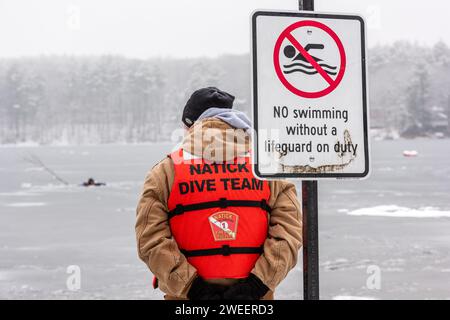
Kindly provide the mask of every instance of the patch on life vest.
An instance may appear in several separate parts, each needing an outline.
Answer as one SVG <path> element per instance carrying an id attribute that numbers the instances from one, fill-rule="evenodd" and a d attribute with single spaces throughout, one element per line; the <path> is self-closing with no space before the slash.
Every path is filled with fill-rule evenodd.
<path id="1" fill-rule="evenodd" d="M 228 211 L 221 211 L 211 215 L 208 219 L 210 223 L 211 228 L 215 241 L 235 240 L 236 238 L 238 221 L 239 217 L 238 215 L 232 212 Z"/>

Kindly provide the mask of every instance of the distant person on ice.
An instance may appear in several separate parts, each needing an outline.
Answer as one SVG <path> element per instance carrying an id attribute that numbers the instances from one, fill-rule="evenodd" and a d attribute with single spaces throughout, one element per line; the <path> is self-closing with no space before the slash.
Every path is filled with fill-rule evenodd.
<path id="1" fill-rule="evenodd" d="M 93 186 L 104 186 L 107 184 L 103 182 L 96 182 L 93 178 L 89 178 L 87 181 L 82 183 L 82 186 L 86 187 Z"/>
<path id="2" fill-rule="evenodd" d="M 154 287 L 158 286 L 165 294 L 167 300 L 273 299 L 275 289 L 296 264 L 298 251 L 302 244 L 301 210 L 294 185 L 286 181 L 263 181 L 255 178 L 252 172 L 249 152 L 251 123 L 245 114 L 231 109 L 234 101 L 233 96 L 216 88 L 210 87 L 194 91 L 183 111 L 182 120 L 187 130 L 181 148 L 173 152 L 153 167 L 146 178 L 137 210 L 136 235 L 139 255 L 154 275 Z"/>

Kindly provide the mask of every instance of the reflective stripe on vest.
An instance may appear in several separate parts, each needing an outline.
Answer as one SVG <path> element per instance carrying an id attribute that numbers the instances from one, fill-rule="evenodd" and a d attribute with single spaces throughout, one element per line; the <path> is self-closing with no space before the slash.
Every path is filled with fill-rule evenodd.
<path id="1" fill-rule="evenodd" d="M 200 276 L 207 279 L 216 278 L 244 278 L 248 276 L 262 252 L 262 247 L 267 237 L 269 205 L 270 190 L 267 181 L 258 180 L 252 173 L 249 157 L 237 158 L 233 161 L 216 164 L 208 162 L 202 159 L 191 159 L 186 161 L 181 148 L 170 155 L 174 163 L 175 172 L 173 185 L 168 201 L 168 205 L 171 231 L 181 251 L 195 268 Z"/>

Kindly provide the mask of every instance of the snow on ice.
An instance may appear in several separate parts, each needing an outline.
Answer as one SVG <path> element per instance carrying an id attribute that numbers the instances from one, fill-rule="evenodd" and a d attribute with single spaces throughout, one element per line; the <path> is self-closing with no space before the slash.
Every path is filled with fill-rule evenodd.
<path id="1" fill-rule="evenodd" d="M 437 218 L 450 217 L 450 211 L 444 211 L 434 207 L 423 207 L 416 209 L 408 208 L 395 205 L 381 205 L 367 208 L 363 208 L 347 212 L 348 215 L 359 216 L 382 216 L 387 217 L 410 218 Z M 341 209 L 338 211 L 342 212 L 346 209 Z"/>

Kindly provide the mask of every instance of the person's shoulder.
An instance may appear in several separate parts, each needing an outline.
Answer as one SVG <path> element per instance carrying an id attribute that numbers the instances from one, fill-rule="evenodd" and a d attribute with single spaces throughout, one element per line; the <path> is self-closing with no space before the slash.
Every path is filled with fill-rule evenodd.
<path id="1" fill-rule="evenodd" d="M 285 191 L 289 189 L 292 189 L 295 193 L 296 189 L 295 185 L 292 181 L 286 180 L 269 180 L 268 183 L 272 194 L 276 195 Z"/>
<path id="2" fill-rule="evenodd" d="M 294 186 L 295 188 L 295 184 L 291 181 L 287 180 L 278 179 L 276 180 L 268 180 L 269 186 L 274 187 L 281 188 L 285 188 L 290 186 Z"/>
<path id="3" fill-rule="evenodd" d="M 150 173 L 153 174 L 167 174 L 168 172 L 172 172 L 173 170 L 174 165 L 172 159 L 168 156 L 166 156 L 158 162 L 151 168 Z"/>
<path id="4" fill-rule="evenodd" d="M 174 176 L 174 168 L 172 160 L 168 157 L 165 157 L 155 164 L 147 174 L 144 185 L 144 192 L 151 192 L 157 198 L 161 201 L 167 201 L 170 191 L 172 187 Z"/>

